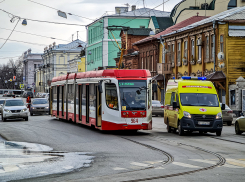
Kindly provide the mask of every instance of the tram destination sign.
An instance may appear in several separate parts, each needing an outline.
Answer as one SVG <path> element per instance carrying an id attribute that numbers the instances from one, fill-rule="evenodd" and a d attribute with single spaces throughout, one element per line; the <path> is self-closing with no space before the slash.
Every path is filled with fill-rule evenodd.
<path id="1" fill-rule="evenodd" d="M 133 81 L 129 80 L 120 80 L 118 81 L 119 87 L 139 87 L 146 86 L 146 80 L 131 80 Z"/>

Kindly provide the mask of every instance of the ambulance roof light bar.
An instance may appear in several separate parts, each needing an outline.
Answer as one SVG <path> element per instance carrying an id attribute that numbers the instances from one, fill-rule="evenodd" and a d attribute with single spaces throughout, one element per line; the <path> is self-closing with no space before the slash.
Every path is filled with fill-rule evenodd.
<path id="1" fill-rule="evenodd" d="M 185 80 L 206 80 L 206 77 L 195 77 L 187 76 L 183 76 L 182 79 Z"/>

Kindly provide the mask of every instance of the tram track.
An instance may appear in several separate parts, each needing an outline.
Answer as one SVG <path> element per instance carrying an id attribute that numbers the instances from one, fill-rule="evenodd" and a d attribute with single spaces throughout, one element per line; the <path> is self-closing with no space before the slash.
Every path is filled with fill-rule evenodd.
<path id="1" fill-rule="evenodd" d="M 193 148 L 200 151 L 213 155 L 219 159 L 219 160 L 217 163 L 207 167 L 199 168 L 201 169 L 192 170 L 184 172 L 175 173 L 166 175 L 161 175 L 152 177 L 142 178 L 131 180 L 125 180 L 121 182 L 131 182 L 144 181 L 160 179 L 185 175 L 203 171 L 212 169 L 216 167 L 224 165 L 226 163 L 226 159 L 219 154 L 202 148 L 186 144 L 182 143 L 178 143 L 179 146 L 184 146 L 188 147 Z M 145 144 L 134 140 L 123 137 L 120 138 L 122 138 L 148 148 L 153 150 L 161 152 L 165 155 L 166 155 L 168 159 L 164 164 L 165 165 L 172 163 L 174 161 L 174 157 L 170 154 L 167 152 L 157 148 L 150 145 Z M 156 137 L 150 136 L 151 138 L 155 138 Z"/>
<path id="2" fill-rule="evenodd" d="M 224 141 L 235 143 L 245 145 L 245 143 L 244 142 L 240 142 L 226 139 L 215 137 L 209 137 L 211 138 Z"/>

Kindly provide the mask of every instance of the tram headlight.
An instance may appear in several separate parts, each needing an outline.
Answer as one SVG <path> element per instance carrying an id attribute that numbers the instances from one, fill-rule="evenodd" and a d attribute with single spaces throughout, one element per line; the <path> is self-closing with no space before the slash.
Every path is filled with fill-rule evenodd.
<path id="1" fill-rule="evenodd" d="M 126 112 L 123 112 L 124 117 L 126 114 Z"/>
<path id="2" fill-rule="evenodd" d="M 184 117 L 191 118 L 191 114 L 188 112 L 184 111 L 183 114 L 184 112 Z"/>

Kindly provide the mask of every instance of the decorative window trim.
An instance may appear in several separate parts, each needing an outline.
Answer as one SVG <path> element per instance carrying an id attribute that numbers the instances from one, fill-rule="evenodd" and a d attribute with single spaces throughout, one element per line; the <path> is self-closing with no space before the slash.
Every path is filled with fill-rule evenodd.
<path id="1" fill-rule="evenodd" d="M 181 56 L 181 52 L 182 44 L 181 46 L 182 41 L 180 40 L 178 40 L 177 43 L 177 48 L 176 46 L 177 50 L 176 48 L 177 54 L 177 65 L 179 68 L 182 64 Z"/>
<path id="2" fill-rule="evenodd" d="M 205 57 L 204 62 L 207 63 L 211 62 L 210 57 L 210 44 L 211 46 L 210 41 L 210 37 L 208 31 L 205 35 L 205 42 L 204 46 L 205 52 L 204 50 L 205 54 Z M 207 45 L 208 47 L 208 59 L 207 56 Z M 208 39 L 208 45 L 207 42 L 207 37 Z"/>

